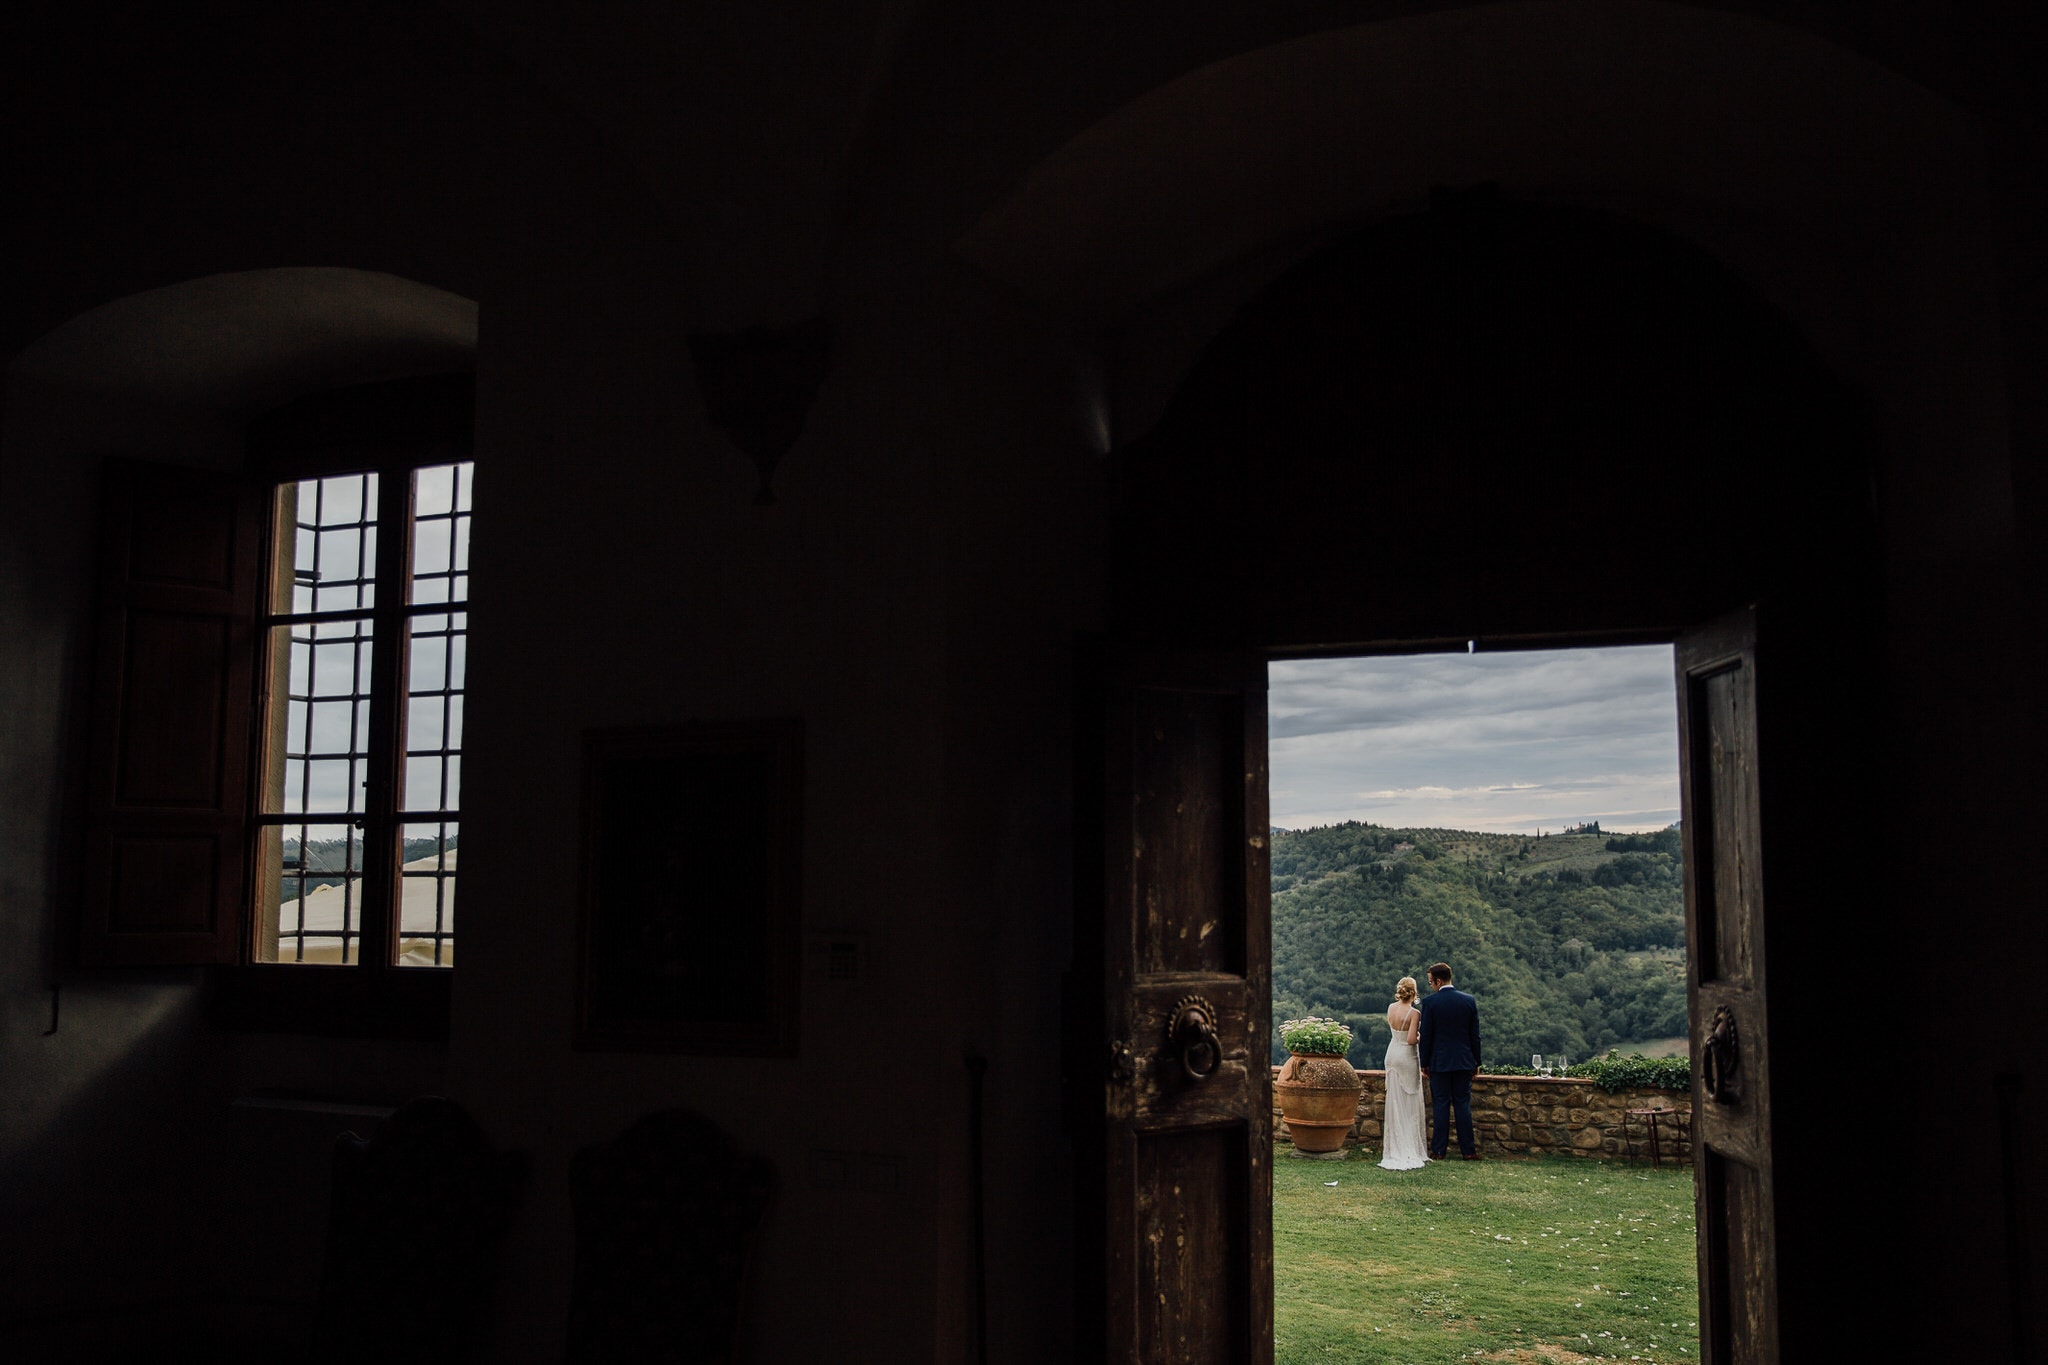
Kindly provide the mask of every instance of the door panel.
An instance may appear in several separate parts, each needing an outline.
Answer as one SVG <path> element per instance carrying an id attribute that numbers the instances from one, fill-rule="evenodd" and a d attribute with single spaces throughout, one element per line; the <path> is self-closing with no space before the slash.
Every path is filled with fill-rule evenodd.
<path id="1" fill-rule="evenodd" d="M 1777 1283 L 1771 1149 L 1768 1020 L 1765 1003 L 1764 872 L 1757 714 L 1756 625 L 1753 611 L 1744 611 L 1680 638 L 1675 652 L 1681 741 L 1681 790 L 1687 907 L 1688 989 L 1692 1036 L 1695 1174 L 1699 1221 L 1703 1359 L 1713 1365 L 1771 1365 L 1778 1360 Z"/>
<path id="2" fill-rule="evenodd" d="M 1269 894 L 1264 660 L 1259 657 L 1110 650 L 1095 660 L 1082 686 L 1094 704 L 1084 711 L 1081 785 L 1097 800 L 1084 803 L 1084 877 L 1076 979 L 1095 982 L 1084 1044 L 1073 1053 L 1083 1189 L 1099 1193 L 1099 1208 L 1082 1225 L 1081 1336 L 1086 1358 L 1157 1365 L 1266 1365 L 1272 1354 Z"/>
<path id="3" fill-rule="evenodd" d="M 1698 970 L 1701 981 L 1723 981 L 1736 986 L 1747 983 L 1752 973 L 1751 947 L 1761 890 L 1756 859 L 1760 830 L 1757 806 L 1753 672 L 1738 654 L 1705 662 L 1686 680 L 1693 726 L 1690 737 L 1695 769 L 1703 778 L 1701 883 L 1697 903 L 1701 951 Z"/>
<path id="4" fill-rule="evenodd" d="M 1244 841 L 1243 784 L 1235 778 L 1244 763 L 1241 698 L 1236 694 L 1142 687 L 1132 695 L 1132 870 L 1138 911 L 1134 924 L 1138 970 L 1150 976 L 1179 972 L 1236 974 L 1242 971 Z"/>
<path id="5" fill-rule="evenodd" d="M 254 623 L 261 591 L 267 491 L 232 475 L 109 459 L 105 490 L 78 953 L 81 966 L 222 964 L 240 959 L 247 894 L 247 830 L 257 651 Z"/>
<path id="6" fill-rule="evenodd" d="M 1245 1124 L 1208 1129 L 1177 1127 L 1135 1131 L 1134 1190 L 1138 1238 L 1137 1282 L 1146 1292 L 1138 1303 L 1139 1359 L 1146 1362 L 1201 1362 L 1243 1359 L 1238 1351 L 1247 1334 L 1249 1288 L 1244 1273 L 1249 1247 L 1245 1236 L 1251 1165 Z"/>

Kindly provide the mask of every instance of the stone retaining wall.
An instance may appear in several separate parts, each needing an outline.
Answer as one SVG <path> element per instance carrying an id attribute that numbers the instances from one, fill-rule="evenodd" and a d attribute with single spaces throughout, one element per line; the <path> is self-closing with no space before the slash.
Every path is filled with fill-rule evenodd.
<path id="1" fill-rule="evenodd" d="M 1482 1155 L 1559 1154 L 1598 1157 L 1648 1156 L 1647 1128 L 1643 1118 L 1629 1117 L 1624 1141 L 1624 1110 L 1654 1108 L 1679 1111 L 1680 1120 L 1660 1119 L 1659 1126 L 1664 1159 L 1689 1159 L 1691 1152 L 1682 1135 L 1688 1130 L 1692 1099 L 1687 1092 L 1629 1088 L 1610 1094 L 1588 1079 L 1497 1076 L 1482 1074 L 1474 1079 L 1472 1102 L 1475 1138 Z M 1359 1072 L 1363 1083 L 1356 1122 L 1346 1142 L 1377 1152 L 1381 1143 L 1386 1073 L 1376 1070 Z M 1291 1149 L 1291 1139 L 1281 1118 L 1276 1094 L 1273 1113 L 1276 1146 Z M 1424 1080 L 1424 1112 L 1427 1125 L 1430 1102 L 1429 1080 Z M 1455 1150 L 1455 1130 L 1449 1144 Z"/>

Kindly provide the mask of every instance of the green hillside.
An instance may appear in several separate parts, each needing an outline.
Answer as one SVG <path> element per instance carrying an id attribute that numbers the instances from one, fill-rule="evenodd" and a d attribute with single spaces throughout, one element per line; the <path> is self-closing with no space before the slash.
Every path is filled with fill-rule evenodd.
<path id="1" fill-rule="evenodd" d="M 1353 1026 L 1352 1063 L 1379 1067 L 1389 1038 L 1384 1013 L 1400 976 L 1415 976 L 1427 994 L 1426 967 L 1439 959 L 1453 964 L 1458 984 L 1480 1000 L 1484 1063 L 1527 1066 L 1531 1054 L 1567 1054 L 1575 1063 L 1613 1046 L 1686 1034 L 1680 853 L 1677 827 L 1644 836 L 1614 836 L 1589 829 L 1540 837 L 1426 829 L 1390 829 L 1353 822 L 1324 828 L 1273 833 L 1273 1020 L 1313 1014 L 1335 1017 Z"/>

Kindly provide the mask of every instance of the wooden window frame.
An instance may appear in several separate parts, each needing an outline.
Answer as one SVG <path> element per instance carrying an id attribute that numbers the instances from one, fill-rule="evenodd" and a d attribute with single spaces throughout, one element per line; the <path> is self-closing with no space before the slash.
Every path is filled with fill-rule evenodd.
<path id="1" fill-rule="evenodd" d="M 226 1028 L 335 1035 L 446 1038 L 452 969 L 396 965 L 392 946 L 402 903 L 404 721 L 415 469 L 473 462 L 474 377 L 462 372 L 383 382 L 316 394 L 251 423 L 245 467 L 237 474 L 109 461 L 88 774 L 77 961 L 86 968 L 204 966 L 206 1016 Z M 273 655 L 266 632 L 277 575 L 279 489 L 301 480 L 369 471 L 379 475 L 377 599 L 372 605 L 371 749 L 376 783 L 362 809 L 366 914 L 356 960 L 346 965 L 259 961 L 258 940 L 275 914 L 262 908 L 264 827 L 278 822 L 265 808 Z"/>
<path id="2" fill-rule="evenodd" d="M 343 448 L 285 452 L 260 461 L 269 507 L 263 566 L 268 592 L 289 591 L 290 566 L 278 558 L 282 490 L 296 482 L 363 474 L 377 475 L 375 599 L 370 611 L 369 732 L 364 750 L 367 784 L 358 818 L 363 856 L 354 960 L 343 965 L 262 960 L 263 939 L 276 931 L 273 908 L 261 904 L 265 829 L 287 822 L 263 807 L 267 774 L 275 757 L 267 722 L 276 687 L 282 685 L 276 653 L 263 638 L 281 614 L 262 603 L 255 627 L 259 649 L 249 794 L 248 893 L 242 963 L 217 974 L 216 1014 L 224 1021 L 241 1027 L 348 1034 L 445 1036 L 451 967 L 402 966 L 394 961 L 403 893 L 403 838 L 409 814 L 403 808 L 409 641 L 416 608 L 409 603 L 415 535 L 415 475 L 420 469 L 473 462 L 469 451 L 410 445 L 391 448 Z M 348 816 L 307 814 L 298 823 L 347 823 Z M 438 820 L 460 819 L 442 810 Z"/>
<path id="3" fill-rule="evenodd" d="M 348 751 L 363 764 L 365 799 L 345 810 L 267 810 L 268 782 L 291 754 L 278 752 L 276 701 L 291 659 L 274 638 L 260 639 L 262 662 L 257 702 L 259 723 L 251 820 L 259 844 L 252 854 L 252 878 L 268 883 L 262 829 L 351 824 L 361 832 L 360 915 L 342 937 L 355 939 L 355 966 L 396 966 L 405 877 L 403 852 L 406 827 L 417 823 L 456 824 L 460 808 L 409 806 L 409 762 L 416 759 L 460 757 L 456 749 L 424 750 L 407 743 L 412 703 L 424 696 L 457 692 L 445 679 L 440 689 L 420 689 L 411 675 L 417 638 L 439 634 L 451 641 L 468 630 L 447 618 L 467 615 L 467 598 L 417 602 L 415 585 L 421 578 L 467 578 L 466 568 L 420 574 L 413 558 L 422 520 L 442 520 L 443 513 L 418 514 L 416 475 L 434 468 L 474 469 L 470 461 L 451 463 L 437 456 L 400 455 L 366 467 L 361 460 L 344 461 L 344 467 L 300 473 L 272 484 L 271 608 L 258 614 L 258 636 L 296 627 L 365 622 L 370 655 L 368 688 L 350 698 L 367 704 L 368 731 L 361 748 Z M 373 606 L 321 609 L 315 596 L 303 612 L 290 603 L 295 584 L 282 553 L 288 488 L 319 480 L 375 475 L 378 502 L 367 524 L 378 527 L 376 559 L 365 579 L 375 588 Z M 307 965 L 265 955 L 280 931 L 269 905 L 257 904 L 254 910 L 251 955 L 267 964 Z M 459 505 L 465 472 L 452 487 L 451 528 L 468 514 Z M 415 631 L 420 617 L 444 617 L 441 630 Z M 438 944 L 453 932 L 437 928 L 426 935 Z M 438 797 L 446 801 L 445 767 Z"/>

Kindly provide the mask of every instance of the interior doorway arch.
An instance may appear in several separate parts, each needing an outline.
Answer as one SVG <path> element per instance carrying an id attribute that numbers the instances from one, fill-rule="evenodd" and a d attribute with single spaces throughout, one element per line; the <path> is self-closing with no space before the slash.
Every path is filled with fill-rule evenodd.
<path id="1" fill-rule="evenodd" d="M 1873 459 L 1858 399 L 1793 328 L 1712 258 L 1659 229 L 1596 210 L 1521 203 L 1486 189 L 1438 194 L 1427 211 L 1383 219 L 1331 244 L 1280 276 L 1206 348 L 1157 427 L 1113 457 L 1118 475 L 1116 610 L 1126 632 L 1286 650 L 1386 641 L 1671 633 L 1764 593 L 1839 596 L 1869 585 Z"/>
<path id="2" fill-rule="evenodd" d="M 1744 781 L 1762 775 L 1761 826 L 1742 845 L 1782 913 L 1769 926 L 1774 979 L 1854 969 L 1854 939 L 1839 932 L 1858 906 L 1860 873 L 1840 870 L 1823 852 L 1858 822 L 1873 692 L 1843 685 L 1843 667 L 1867 641 L 1878 600 L 1872 445 L 1859 401 L 1791 325 L 1709 257 L 1658 229 L 1600 211 L 1526 204 L 1487 189 L 1435 195 L 1428 210 L 1370 224 L 1314 254 L 1278 278 L 1207 347 L 1157 428 L 1116 454 L 1113 638 L 1146 652 L 1208 650 L 1239 658 L 1364 650 L 1708 639 L 1713 659 L 1680 650 L 1691 677 L 1739 672 L 1746 688 Z M 1736 1189 L 1701 1221 L 1721 1238 L 1701 1250 L 1705 1294 L 1729 1302 L 1711 1360 L 1801 1359 L 1826 1338 L 1780 1287 L 1781 1267 L 1841 1256 L 1858 1211 L 1816 1192 L 1842 1188 L 1843 1167 L 1810 1092 L 1758 1085 L 1750 1099 L 1768 1119 L 1762 1157 L 1782 1179 Z M 1789 988 L 1764 989 L 1776 1036 L 1819 1037 L 1829 1024 Z M 1195 1335 L 1219 1339 L 1262 1319 L 1256 1233 L 1246 1231 L 1249 1305 Z M 1083 1284 L 1111 1344 L 1124 1339 L 1117 1302 L 1158 1303 L 1162 1285 L 1102 1297 Z M 1101 910 L 1116 938 L 1118 826 L 1104 823 L 1109 864 Z M 1194 669 L 1142 684 L 1183 696 L 1223 695 Z M 1113 760 L 1104 779 L 1106 813 L 1162 798 L 1120 790 Z M 1240 1193 L 1198 1223 L 1271 1217 Z M 1104 1235 L 1117 1236 L 1118 1170 L 1113 1154 L 1099 1184 L 1111 1213 Z M 1735 751 L 1734 732 L 1700 730 L 1701 755 Z M 1752 1077 L 1766 1074 L 1779 1045 L 1753 1035 Z M 1244 772 L 1263 776 L 1263 734 L 1244 737 Z M 1270 1359 L 1271 1342 L 1246 1338 L 1244 1359 Z M 1228 1047 L 1257 1042 L 1263 1031 L 1249 1022 Z M 1101 928 L 1084 923 L 1076 943 L 1102 942 Z M 1118 714 L 1114 668 L 1107 712 Z"/>

